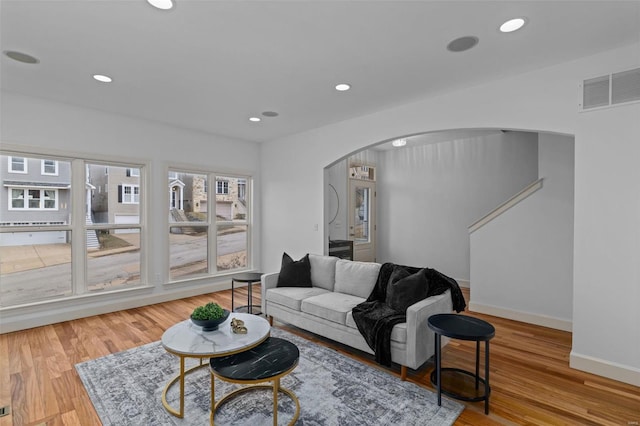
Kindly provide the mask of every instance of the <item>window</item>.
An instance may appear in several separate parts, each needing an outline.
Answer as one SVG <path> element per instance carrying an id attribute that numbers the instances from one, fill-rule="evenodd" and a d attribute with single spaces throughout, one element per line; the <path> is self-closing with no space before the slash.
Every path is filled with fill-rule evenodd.
<path id="1" fill-rule="evenodd" d="M 216 194 L 221 194 L 225 195 L 229 193 L 229 182 L 227 181 L 218 180 L 217 182 L 216 180 Z"/>
<path id="2" fill-rule="evenodd" d="M 54 160 L 43 159 L 42 161 L 41 159 L 41 174 L 44 175 L 50 175 L 57 176 L 58 174 L 58 162 Z"/>
<path id="3" fill-rule="evenodd" d="M 146 169 L 140 164 L 107 164 L 104 160 L 94 163 L 82 158 L 60 158 L 53 160 L 46 157 L 51 153 L 45 153 L 39 158 L 18 154 L 14 156 L 0 153 L 0 161 L 12 170 L 26 171 L 28 163 L 35 165 L 37 175 L 37 164 L 41 165 L 40 173 L 48 178 L 8 176 L 0 187 L 0 244 L 2 248 L 3 266 L 0 272 L 0 307 L 17 306 L 30 303 L 139 286 L 147 282 L 142 268 L 145 255 L 140 240 L 144 229 L 140 219 L 140 204 L 143 188 L 140 176 L 126 178 L 126 169 L 136 170 L 142 175 Z M 42 253 L 38 246 L 46 247 L 44 263 L 26 261 L 30 253 Z M 72 206 L 86 206 L 78 216 L 72 216 Z M 72 246 L 79 247 L 84 256 L 72 256 Z M 119 186 L 125 178 L 127 183 L 126 194 Z M 121 196 L 133 204 L 117 203 Z M 28 246 L 34 246 L 35 250 L 23 250 Z M 13 262 L 5 269 L 5 260 Z"/>
<path id="4" fill-rule="evenodd" d="M 121 185 L 120 188 L 121 192 L 121 196 L 120 198 L 122 203 L 127 204 L 139 204 L 139 186 L 135 185 Z"/>
<path id="5" fill-rule="evenodd" d="M 25 157 L 20 157 L 8 156 L 8 167 L 10 173 L 21 173 L 26 174 L 28 170 L 27 169 L 27 161 Z"/>
<path id="6" fill-rule="evenodd" d="M 140 175 L 140 170 L 137 168 L 127 168 L 126 171 L 126 176 L 131 177 L 139 177 Z"/>
<path id="7" fill-rule="evenodd" d="M 240 202 L 236 189 L 241 181 L 246 190 L 248 177 L 216 177 L 214 173 L 197 173 L 176 170 L 169 172 L 169 185 L 167 189 L 169 193 L 169 275 L 172 281 L 191 279 L 233 270 L 245 270 L 250 266 L 249 247 L 249 237 L 250 225 L 247 212 L 250 198 L 243 192 L 244 200 Z M 216 197 L 206 196 L 209 181 L 215 182 Z M 172 179 L 172 174 L 179 176 L 180 180 Z"/>
<path id="8" fill-rule="evenodd" d="M 11 188 L 10 195 L 9 210 L 57 210 L 58 206 L 57 202 L 58 198 L 58 189 L 39 189 Z"/>

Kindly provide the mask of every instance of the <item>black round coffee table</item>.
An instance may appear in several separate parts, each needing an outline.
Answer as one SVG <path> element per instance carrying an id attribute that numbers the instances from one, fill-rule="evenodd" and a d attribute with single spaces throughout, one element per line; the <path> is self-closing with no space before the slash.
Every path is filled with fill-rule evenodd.
<path id="1" fill-rule="evenodd" d="M 232 276 L 232 312 L 244 312 L 252 314 L 260 314 L 259 311 L 254 312 L 253 307 L 260 308 L 260 305 L 252 305 L 252 285 L 255 283 L 260 283 L 261 279 L 262 273 L 258 272 L 247 272 L 243 273 L 239 273 Z M 234 306 L 234 287 L 236 282 L 241 283 L 247 283 L 247 305 L 237 307 L 236 309 Z"/>
<path id="2" fill-rule="evenodd" d="M 296 411 L 289 425 L 294 425 L 300 415 L 300 405 L 297 396 L 289 389 L 280 386 L 280 379 L 288 374 L 297 367 L 299 358 L 299 351 L 296 345 L 286 340 L 280 338 L 270 337 L 259 345 L 251 349 L 231 355 L 210 359 L 211 377 L 211 405 L 210 424 L 213 425 L 216 412 L 220 406 L 238 394 L 255 389 L 273 389 L 273 424 L 277 426 L 278 402 L 278 393 L 282 392 L 289 396 L 296 406 Z M 235 390 L 224 396 L 216 403 L 214 390 L 214 377 L 229 382 L 249 385 Z M 256 383 L 272 382 L 272 385 L 260 385 Z"/>
<path id="3" fill-rule="evenodd" d="M 489 375 L 489 342 L 495 335 L 495 328 L 489 323 L 483 320 L 465 315 L 457 314 L 436 314 L 428 318 L 428 327 L 435 332 L 435 361 L 436 367 L 430 377 L 432 384 L 437 387 L 438 405 L 441 406 L 441 393 L 445 394 L 456 399 L 473 402 L 485 400 L 485 414 L 489 414 L 489 398 L 490 394 Z M 441 336 L 462 340 L 476 341 L 476 363 L 475 374 L 471 372 L 457 368 L 441 368 Z M 479 357 L 481 340 L 485 342 L 485 378 L 480 378 L 479 373 Z M 451 387 L 455 386 L 459 388 L 455 392 L 452 388 L 445 389 L 442 385 L 445 380 Z M 470 386 L 465 386 L 469 377 L 474 383 L 473 389 L 469 390 Z M 484 384 L 484 392 L 480 391 L 479 386 L 480 381 Z"/>

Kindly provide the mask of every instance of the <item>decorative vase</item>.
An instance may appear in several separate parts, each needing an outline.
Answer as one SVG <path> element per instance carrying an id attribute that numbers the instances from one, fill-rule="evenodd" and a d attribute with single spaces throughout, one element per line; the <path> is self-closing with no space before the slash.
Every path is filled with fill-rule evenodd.
<path id="1" fill-rule="evenodd" d="M 206 332 L 213 331 L 217 330 L 219 325 L 226 321 L 230 313 L 229 310 L 224 309 L 224 313 L 223 316 L 217 319 L 201 320 L 195 319 L 191 316 L 191 321 L 196 325 L 202 327 L 202 330 Z"/>

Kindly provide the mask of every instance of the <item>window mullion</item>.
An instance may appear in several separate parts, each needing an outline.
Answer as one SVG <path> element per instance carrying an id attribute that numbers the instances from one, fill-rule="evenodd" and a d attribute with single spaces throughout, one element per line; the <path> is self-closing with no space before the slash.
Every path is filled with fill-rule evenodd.
<path id="1" fill-rule="evenodd" d="M 71 187 L 72 191 L 71 204 L 72 209 L 71 214 L 71 219 L 72 231 L 71 235 L 72 275 L 72 291 L 74 295 L 83 294 L 86 292 L 86 278 L 87 274 L 86 255 L 86 207 L 85 162 L 79 159 L 75 159 L 71 161 L 72 167 L 71 179 L 72 183 Z"/>
<path id="2" fill-rule="evenodd" d="M 218 268 L 217 265 L 217 227 L 216 204 L 216 197 L 214 193 L 213 196 L 207 196 L 208 221 L 209 225 L 208 232 L 208 258 L 209 272 L 210 274 L 217 273 Z M 207 178 L 208 182 L 216 182 L 214 174 L 209 174 Z"/>

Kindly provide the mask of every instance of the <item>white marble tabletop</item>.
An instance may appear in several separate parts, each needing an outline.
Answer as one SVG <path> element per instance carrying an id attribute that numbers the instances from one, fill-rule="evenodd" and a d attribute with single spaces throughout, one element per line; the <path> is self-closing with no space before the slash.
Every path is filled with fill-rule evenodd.
<path id="1" fill-rule="evenodd" d="M 261 342 L 269 336 L 270 326 L 267 320 L 259 316 L 241 313 L 231 313 L 225 322 L 221 323 L 216 331 L 203 332 L 202 328 L 192 323 L 190 319 L 181 322 L 167 329 L 162 336 L 162 344 L 165 349 L 174 354 L 197 357 L 216 357 L 242 351 Z M 243 320 L 248 334 L 236 334 L 231 331 L 230 323 L 233 318 Z"/>

